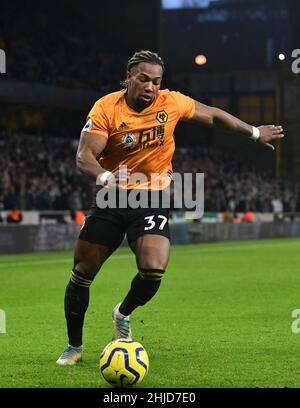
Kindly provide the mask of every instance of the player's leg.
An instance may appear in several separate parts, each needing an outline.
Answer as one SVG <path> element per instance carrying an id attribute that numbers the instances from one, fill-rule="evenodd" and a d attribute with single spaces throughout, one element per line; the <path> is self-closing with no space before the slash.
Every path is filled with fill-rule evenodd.
<path id="1" fill-rule="evenodd" d="M 114 252 L 114 248 L 109 247 L 97 244 L 92 244 L 86 241 L 78 240 L 75 247 L 74 258 L 74 265 L 71 274 L 70 280 L 66 288 L 65 297 L 65 313 L 67 324 L 69 343 L 70 344 L 76 347 L 82 345 L 82 329 L 84 318 L 84 316 L 89 304 L 89 289 L 98 271 L 109 256 Z"/>
<path id="2" fill-rule="evenodd" d="M 89 302 L 89 294 L 90 286 L 99 270 L 105 261 L 115 249 L 97 244 L 92 244 L 86 241 L 78 240 L 75 245 L 74 258 L 74 266 L 71 273 L 71 276 L 66 288 L 64 302 L 65 315 L 67 327 L 68 341 L 68 346 L 56 362 L 60 365 L 71 365 L 82 359 L 82 334 L 85 314 L 88 308 Z"/>
<path id="3" fill-rule="evenodd" d="M 132 280 L 131 287 L 127 295 L 119 307 L 119 311 L 124 315 L 129 315 L 139 306 L 141 306 L 150 301 L 157 292 L 159 288 L 168 263 L 170 251 L 170 244 L 169 239 L 164 236 L 150 234 L 152 235 L 144 235 L 138 238 L 131 246 L 136 256 L 136 260 L 138 272 Z"/>
<path id="4" fill-rule="evenodd" d="M 96 275 L 105 261 L 121 243 L 124 237 L 124 231 L 116 223 L 112 223 L 108 220 L 91 217 L 90 216 L 81 232 L 75 246 L 73 267 L 70 279 L 66 288 L 64 301 L 69 345 L 65 351 L 57 361 L 59 365 L 68 364 L 72 364 L 81 359 L 82 353 L 82 335 L 84 319 L 89 303 L 89 289 Z"/>
<path id="5" fill-rule="evenodd" d="M 150 215 L 146 213 L 140 215 L 130 227 L 127 232 L 127 237 L 131 248 L 135 254 L 138 272 L 132 280 L 130 289 L 124 300 L 113 309 L 113 318 L 115 326 L 114 338 L 123 337 L 131 337 L 130 318 L 132 311 L 150 301 L 157 292 L 160 286 L 162 278 L 168 263 L 170 251 L 169 231 L 168 222 L 168 211 L 162 210 L 152 211 Z"/>

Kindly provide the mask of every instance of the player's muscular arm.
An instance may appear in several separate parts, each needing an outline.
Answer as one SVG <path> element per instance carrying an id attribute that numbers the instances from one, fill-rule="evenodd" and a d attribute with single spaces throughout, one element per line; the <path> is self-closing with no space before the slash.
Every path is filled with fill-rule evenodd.
<path id="1" fill-rule="evenodd" d="M 108 170 L 101 167 L 97 159 L 101 154 L 105 148 L 107 143 L 107 137 L 96 134 L 82 132 L 76 156 L 76 160 L 77 168 L 84 174 L 96 181 L 98 177 L 104 174 Z M 109 174 L 105 179 L 105 185 L 123 187 L 127 183 L 130 176 L 130 171 L 127 169 L 119 169 L 114 172 Z"/>
<path id="2" fill-rule="evenodd" d="M 99 174 L 104 173 L 107 169 L 102 168 L 98 162 L 97 157 L 102 153 L 106 146 L 107 142 L 107 138 L 101 135 L 82 132 L 80 139 L 78 148 L 76 156 L 76 161 L 77 167 L 81 172 L 89 177 L 94 180 L 96 180 Z"/>
<path id="3" fill-rule="evenodd" d="M 208 106 L 197 101 L 195 101 L 196 108 L 194 115 L 191 120 L 208 126 L 218 127 L 227 130 L 243 134 L 247 136 L 252 136 L 252 126 L 246 123 L 232 115 L 218 108 Z M 258 128 L 260 132 L 260 136 L 258 142 L 273 150 L 274 150 L 274 146 L 267 142 L 283 137 L 283 130 L 281 126 L 269 125 L 263 125 Z"/>

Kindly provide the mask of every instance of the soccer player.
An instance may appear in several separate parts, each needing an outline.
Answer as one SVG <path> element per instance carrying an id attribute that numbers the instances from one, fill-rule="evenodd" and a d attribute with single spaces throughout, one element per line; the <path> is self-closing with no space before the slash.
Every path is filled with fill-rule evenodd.
<path id="1" fill-rule="evenodd" d="M 275 149 L 270 142 L 284 136 L 282 126 L 266 125 L 256 128 L 217 108 L 205 105 L 176 91 L 160 90 L 164 69 L 164 62 L 156 53 L 149 51 L 141 51 L 135 53 L 127 63 L 127 77 L 123 84 L 125 89 L 107 95 L 99 99 L 91 109 L 81 135 L 77 155 L 77 166 L 81 172 L 99 183 L 101 188 L 115 187 L 119 192 L 123 190 L 146 189 L 150 191 L 154 188 L 148 180 L 142 184 L 131 178 L 135 172 L 143 173 L 150 180 L 151 173 L 157 173 L 159 190 L 163 190 L 171 183 L 172 171 L 172 159 L 174 151 L 174 129 L 179 120 L 193 121 L 203 125 L 219 127 L 252 139 L 262 146 Z M 170 249 L 168 221 L 168 208 L 101 208 L 94 204 L 80 232 L 75 248 L 73 269 L 65 294 L 65 313 L 68 336 L 68 346 L 56 362 L 60 365 L 71 365 L 82 359 L 82 335 L 84 318 L 89 302 L 89 289 L 97 273 L 103 264 L 122 242 L 126 233 L 129 245 L 135 255 L 137 270 L 127 294 L 121 302 L 114 307 L 112 314 L 114 325 L 114 338 L 131 338 L 130 315 L 136 308 L 149 302 L 158 291 L 168 263 Z M 121 165 L 126 165 L 129 170 L 122 170 Z"/>

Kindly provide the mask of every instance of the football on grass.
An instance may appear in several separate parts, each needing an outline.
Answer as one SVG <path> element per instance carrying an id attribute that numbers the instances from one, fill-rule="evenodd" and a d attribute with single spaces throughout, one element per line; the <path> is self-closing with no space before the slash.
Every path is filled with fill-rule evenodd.
<path id="1" fill-rule="evenodd" d="M 105 380 L 110 384 L 116 387 L 130 387 L 142 382 L 146 375 L 149 369 L 149 359 L 145 348 L 137 341 L 126 339 L 118 339 L 109 343 L 104 349 L 100 357 L 100 361 L 99 363 L 101 372 Z"/>

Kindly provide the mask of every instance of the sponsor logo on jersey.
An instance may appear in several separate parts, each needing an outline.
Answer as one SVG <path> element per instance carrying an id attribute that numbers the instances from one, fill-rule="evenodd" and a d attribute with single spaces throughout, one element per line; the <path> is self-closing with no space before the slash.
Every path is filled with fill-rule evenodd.
<path id="1" fill-rule="evenodd" d="M 165 125 L 160 125 L 152 128 L 141 131 L 137 136 L 137 143 L 135 143 L 136 137 L 130 133 L 127 133 L 123 138 L 123 142 L 125 145 L 124 150 L 128 152 L 137 151 L 150 148 L 162 147 L 164 144 Z M 131 144 L 125 143 L 124 138 L 129 135 L 134 137 L 134 142 Z M 130 139 L 128 143 L 131 143 Z"/>
<path id="2" fill-rule="evenodd" d="M 134 145 L 136 141 L 136 136 L 135 138 L 134 134 L 130 133 L 127 133 L 123 136 L 122 141 L 125 146 L 125 147 L 129 147 Z"/>

